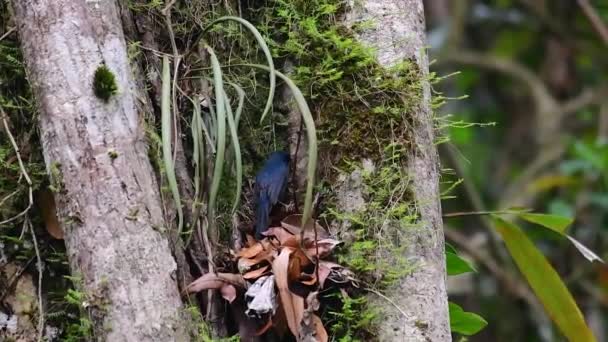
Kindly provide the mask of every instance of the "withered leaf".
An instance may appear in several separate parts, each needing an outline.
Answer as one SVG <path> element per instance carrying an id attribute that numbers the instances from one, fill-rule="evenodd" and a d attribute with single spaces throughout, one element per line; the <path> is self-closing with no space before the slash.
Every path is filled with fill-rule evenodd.
<path id="1" fill-rule="evenodd" d="M 237 293 L 236 289 L 233 285 L 224 283 L 224 285 L 220 287 L 220 292 L 223 298 L 229 302 L 230 303 L 231 303 L 236 299 Z"/>
<path id="2" fill-rule="evenodd" d="M 286 217 L 281 221 L 281 226 L 291 233 L 295 235 L 300 235 L 302 227 L 301 229 L 302 214 L 295 214 Z M 305 228 L 306 236 L 314 236 L 314 226 L 317 230 L 317 238 L 321 239 L 329 237 L 329 233 L 315 220 L 308 220 L 304 228 Z"/>
<path id="3" fill-rule="evenodd" d="M 213 289 L 221 289 L 224 285 L 228 284 L 236 286 L 242 288 L 247 288 L 247 283 L 240 274 L 224 273 L 207 273 L 195 280 L 187 286 L 184 292 L 189 293 L 199 292 L 204 290 Z"/>
<path id="4" fill-rule="evenodd" d="M 256 279 L 263 275 L 267 273 L 269 268 L 269 265 L 265 265 L 257 269 L 250 271 L 249 271 L 243 275 L 243 278 L 249 280 Z"/>
<path id="5" fill-rule="evenodd" d="M 288 271 L 290 256 L 293 252 L 293 249 L 289 248 L 283 248 L 280 253 L 273 262 L 272 267 L 273 272 L 280 297 L 282 306 L 287 320 L 288 326 L 294 336 L 299 336 L 300 324 L 303 316 L 304 308 L 304 298 L 296 295 L 289 290 Z"/>

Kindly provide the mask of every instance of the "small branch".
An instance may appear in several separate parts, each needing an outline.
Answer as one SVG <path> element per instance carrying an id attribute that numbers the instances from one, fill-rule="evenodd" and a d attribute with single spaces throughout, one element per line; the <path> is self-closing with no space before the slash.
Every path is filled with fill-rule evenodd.
<path id="1" fill-rule="evenodd" d="M 38 246 L 37 239 L 33 227 L 28 219 L 26 219 L 27 225 L 31 234 L 34 247 L 36 255 L 37 262 L 38 280 L 38 308 L 39 312 L 38 329 L 38 342 L 40 342 L 43 340 L 44 328 L 44 324 L 45 320 L 44 317 L 44 313 L 42 301 L 42 288 L 43 268 L 42 261 L 40 253 Z"/>
<path id="2" fill-rule="evenodd" d="M 596 31 L 604 43 L 604 44 L 608 45 L 608 28 L 603 22 L 597 12 L 589 2 L 588 0 L 577 0 L 577 2 L 584 14 L 590 22 L 595 31 Z"/>
<path id="3" fill-rule="evenodd" d="M 565 115 L 576 113 L 579 110 L 588 106 L 600 103 L 608 94 L 608 87 L 605 85 L 601 85 L 593 89 L 589 88 L 585 89 L 579 94 L 575 97 L 564 102 L 562 106 L 561 113 Z"/>
<path id="4" fill-rule="evenodd" d="M 0 108 L 0 115 L 2 119 L 5 131 L 8 137 L 15 152 L 19 165 L 21 174 L 25 179 L 27 183 L 29 190 L 28 198 L 29 200 L 28 206 L 21 212 L 13 217 L 6 220 L 0 222 L 0 225 L 6 224 L 15 220 L 20 217 L 25 215 L 29 211 L 33 205 L 33 191 L 32 184 L 31 180 L 22 160 L 19 148 L 10 130 L 7 118 L 8 116 L 1 106 Z"/>
<path id="5" fill-rule="evenodd" d="M 9 278 L 11 279 L 7 279 L 6 285 L 0 294 L 0 302 L 3 302 L 6 297 L 9 293 L 10 291 L 19 279 L 23 273 L 29 266 L 33 261 L 35 257 L 36 256 L 32 257 L 20 268 Z M 1 266 L 4 267 L 4 265 Z"/>
<path id="6" fill-rule="evenodd" d="M 551 109 L 558 107 L 557 102 L 553 97 L 541 79 L 535 75 L 535 73 L 523 65 L 512 60 L 502 58 L 488 54 L 483 54 L 472 51 L 462 50 L 455 50 L 447 53 L 439 59 L 442 62 L 451 63 L 455 63 L 474 66 L 502 73 L 511 77 L 523 83 L 528 86 L 537 107 L 536 109 L 538 113 L 545 112 L 551 112 Z"/>
<path id="7" fill-rule="evenodd" d="M 599 113 L 598 126 L 598 130 L 597 134 L 598 138 L 601 143 L 608 143 L 608 101 L 604 101 L 600 106 Z"/>
<path id="8" fill-rule="evenodd" d="M 542 151 L 538 153 L 535 159 L 527 165 L 517 178 L 512 181 L 502 192 L 503 194 L 501 198 L 497 201 L 499 208 L 511 207 L 516 205 L 527 207 L 535 199 L 534 193 L 526 190 L 526 188 L 545 168 L 558 160 L 566 150 L 562 143 L 556 143 L 558 144 L 544 146 Z"/>
<path id="9" fill-rule="evenodd" d="M 4 40 L 7 37 L 15 31 L 16 31 L 16 27 L 13 27 L 9 29 L 1 36 L 0 37 L 0 41 Z"/>
<path id="10" fill-rule="evenodd" d="M 474 216 L 490 215 L 497 214 L 495 215 L 506 214 L 513 214 L 521 211 L 506 210 L 501 210 L 503 211 L 480 211 L 462 212 L 458 212 L 443 214 L 442 217 L 447 218 L 453 217 Z"/>
<path id="11" fill-rule="evenodd" d="M 392 305 L 402 314 L 405 319 L 409 319 L 409 317 L 405 312 L 404 310 L 399 307 L 396 303 L 386 296 L 379 292 L 370 288 L 364 288 L 364 290 L 375 294 L 385 300 Z"/>

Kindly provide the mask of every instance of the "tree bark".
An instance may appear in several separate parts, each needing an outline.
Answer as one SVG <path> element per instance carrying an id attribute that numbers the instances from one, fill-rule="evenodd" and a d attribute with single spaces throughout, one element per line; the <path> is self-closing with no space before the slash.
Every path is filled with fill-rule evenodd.
<path id="1" fill-rule="evenodd" d="M 80 276 L 94 324 L 95 339 L 111 341 L 186 341 L 187 336 L 179 320 L 182 305 L 175 280 L 176 265 L 162 231 L 165 227 L 157 184 L 147 156 L 142 126 L 143 114 L 138 111 L 135 83 L 129 65 L 125 41 L 117 7 L 114 1 L 21 0 L 12 2 L 29 77 L 40 111 L 40 134 L 47 169 L 57 190 L 58 215 L 65 231 L 65 240 L 73 276 Z M 105 102 L 93 94 L 93 74 L 103 63 L 115 74 L 119 92 Z"/>
<path id="2" fill-rule="evenodd" d="M 430 85 L 428 81 L 428 61 L 425 49 L 425 21 L 422 0 L 364 0 L 351 2 L 351 10 L 346 19 L 348 24 L 371 22 L 375 25 L 365 25 L 366 29 L 359 31 L 358 39 L 375 50 L 379 63 L 387 68 L 405 60 L 415 61 L 419 69 L 423 91 L 417 111 L 413 113 L 413 147 L 409 154 L 408 171 L 412 178 L 413 191 L 420 216 L 420 228 L 407 230 L 408 250 L 404 256 L 416 264 L 416 269 L 387 291 L 386 295 L 394 305 L 387 305 L 384 299 L 378 299 L 378 307 L 385 308 L 379 336 L 379 341 L 451 341 L 447 301 L 444 241 L 439 193 L 439 169 L 437 152 L 434 142 L 434 127 L 432 118 Z"/>

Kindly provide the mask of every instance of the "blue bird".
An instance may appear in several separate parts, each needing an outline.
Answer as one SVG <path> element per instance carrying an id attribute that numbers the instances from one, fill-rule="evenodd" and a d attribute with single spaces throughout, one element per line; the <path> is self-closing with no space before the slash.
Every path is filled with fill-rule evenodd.
<path id="1" fill-rule="evenodd" d="M 256 181 L 254 191 L 257 201 L 255 234 L 257 241 L 263 238 L 262 233 L 268 229 L 270 212 L 272 208 L 278 201 L 280 196 L 285 190 L 287 186 L 288 180 L 290 156 L 285 152 L 279 151 L 271 154 L 263 166 L 256 175 Z"/>

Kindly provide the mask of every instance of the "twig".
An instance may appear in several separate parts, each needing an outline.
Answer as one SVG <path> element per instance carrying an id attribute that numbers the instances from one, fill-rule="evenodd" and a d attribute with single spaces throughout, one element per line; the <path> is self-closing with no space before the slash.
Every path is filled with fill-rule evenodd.
<path id="1" fill-rule="evenodd" d="M 513 214 L 521 212 L 526 212 L 527 210 L 518 211 L 510 210 L 504 210 L 500 211 L 480 211 L 460 212 L 456 212 L 444 214 L 443 213 L 442 217 L 447 218 L 453 217 L 472 216 L 490 215 L 495 214 L 499 215 L 502 214 Z"/>
<path id="2" fill-rule="evenodd" d="M 11 222 L 24 215 L 30 210 L 33 205 L 33 192 L 32 183 L 28 173 L 23 163 L 20 152 L 19 153 L 19 148 L 10 130 L 7 120 L 8 116 L 1 106 L 0 109 L 0 117 L 1 115 L 5 131 L 8 137 L 15 152 L 19 165 L 21 174 L 25 179 L 28 185 L 29 191 L 28 197 L 29 201 L 28 205 L 23 211 L 9 219 L 0 222 L 0 226 L 1 225 Z"/>
<path id="3" fill-rule="evenodd" d="M 4 40 L 7 37 L 11 34 L 16 30 L 16 27 L 13 27 L 11 28 L 5 32 L 1 37 L 0 35 L 0 41 Z"/>
<path id="4" fill-rule="evenodd" d="M 375 294 L 385 300 L 392 305 L 403 315 L 405 319 L 409 319 L 409 317 L 405 312 L 404 310 L 399 307 L 396 303 L 386 296 L 379 292 L 370 288 L 364 288 L 364 290 Z"/>
<path id="5" fill-rule="evenodd" d="M 608 45 L 608 28 L 602 21 L 600 17 L 597 12 L 589 2 L 588 0 L 577 0 L 577 2 L 583 12 L 590 22 L 595 31 L 596 31 L 606 45 Z"/>
<path id="6" fill-rule="evenodd" d="M 520 63 L 507 59 L 488 54 L 465 50 L 454 50 L 447 53 L 439 59 L 442 62 L 455 63 L 476 66 L 482 68 L 496 71 L 512 77 L 529 87 L 532 96 L 535 102 L 537 112 L 546 112 L 557 107 L 557 102 L 543 82 L 535 73 Z"/>
<path id="7" fill-rule="evenodd" d="M 38 308 L 39 312 L 38 329 L 38 342 L 41 342 L 43 338 L 44 326 L 44 313 L 42 301 L 42 288 L 43 268 L 42 261 L 40 253 L 38 246 L 37 239 L 32 225 L 26 215 L 27 226 L 28 225 L 31 234 L 34 247 L 36 255 L 37 262 L 38 278 Z"/>
<path id="8" fill-rule="evenodd" d="M 15 272 L 7 282 L 7 284 L 4 288 L 2 292 L 0 294 L 0 302 L 2 302 L 8 294 L 22 274 L 29 266 L 33 261 L 36 257 L 31 257 L 22 267 Z"/>
<path id="9" fill-rule="evenodd" d="M 608 143 L 608 101 L 606 101 L 600 105 L 599 114 L 598 130 L 597 134 L 599 142 L 602 143 Z"/>

